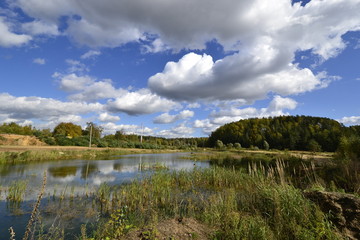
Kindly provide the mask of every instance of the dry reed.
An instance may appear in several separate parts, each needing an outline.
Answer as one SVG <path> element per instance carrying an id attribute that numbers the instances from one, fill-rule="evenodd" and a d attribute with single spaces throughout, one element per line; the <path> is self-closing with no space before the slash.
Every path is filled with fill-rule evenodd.
<path id="1" fill-rule="evenodd" d="M 36 215 L 37 215 L 42 197 L 44 193 L 47 179 L 46 172 L 45 170 L 44 172 L 43 181 L 41 190 L 38 196 L 37 202 L 35 204 L 32 212 L 31 215 L 30 219 L 27 225 L 26 230 L 24 234 L 23 240 L 27 240 L 31 232 L 32 226 L 36 219 Z"/>

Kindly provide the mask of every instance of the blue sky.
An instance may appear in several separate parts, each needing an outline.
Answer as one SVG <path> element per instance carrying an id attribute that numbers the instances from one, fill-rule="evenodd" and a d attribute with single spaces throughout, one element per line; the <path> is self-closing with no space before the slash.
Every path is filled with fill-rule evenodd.
<path id="1" fill-rule="evenodd" d="M 83 126 L 92 121 L 103 127 L 105 135 L 120 131 L 166 137 L 190 137 L 206 136 L 222 124 L 247 118 L 286 115 L 306 115 L 326 117 L 338 120 L 346 125 L 360 124 L 360 65 L 360 0 L 295 1 L 287 0 L 226 0 L 222 1 L 196 0 L 152 0 L 104 0 L 3 0 L 0 5 L 0 123 L 16 122 L 23 125 L 30 124 L 38 128 L 52 128 L 61 122 L 71 122 Z"/>

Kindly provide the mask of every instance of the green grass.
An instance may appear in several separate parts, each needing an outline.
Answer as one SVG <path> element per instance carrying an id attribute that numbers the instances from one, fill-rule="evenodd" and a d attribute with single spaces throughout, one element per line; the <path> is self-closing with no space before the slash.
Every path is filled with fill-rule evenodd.
<path id="1" fill-rule="evenodd" d="M 128 225 L 139 227 L 153 225 L 165 218 L 184 217 L 192 217 L 203 223 L 207 224 L 213 231 L 212 238 L 217 239 L 340 239 L 323 213 L 311 202 L 303 197 L 302 192 L 294 187 L 281 181 L 280 173 L 275 173 L 270 177 L 263 174 L 260 170 L 255 174 L 249 174 L 239 170 L 233 170 L 216 167 L 209 169 L 201 170 L 197 169 L 191 172 L 158 172 L 154 175 L 141 181 L 136 181 L 122 187 L 112 194 L 111 205 L 108 209 L 110 215 L 126 205 L 127 211 L 126 220 Z M 105 231 L 109 224 L 108 222 L 100 226 L 94 237 L 100 239 L 113 236 L 108 234 L 112 231 Z"/>
<path id="2" fill-rule="evenodd" d="M 23 201 L 25 194 L 27 186 L 27 181 L 21 180 L 17 181 L 14 181 L 9 187 L 6 199 L 10 202 L 13 203 L 17 203 L 17 204 Z"/>
<path id="3" fill-rule="evenodd" d="M 141 153 L 166 152 L 166 150 L 138 150 L 134 151 L 130 149 L 106 149 L 102 150 L 96 149 L 90 149 L 86 150 L 33 150 L 18 152 L 0 152 L 0 164 L 9 164 L 23 162 L 38 161 L 61 160 L 68 160 L 77 158 L 88 159 L 90 160 L 95 159 L 111 159 L 117 156 L 126 154 Z"/>

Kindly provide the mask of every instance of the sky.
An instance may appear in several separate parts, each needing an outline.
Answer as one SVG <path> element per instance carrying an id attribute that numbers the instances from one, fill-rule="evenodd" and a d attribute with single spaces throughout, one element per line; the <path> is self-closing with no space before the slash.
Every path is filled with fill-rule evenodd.
<path id="1" fill-rule="evenodd" d="M 62 122 L 70 122 L 85 127 L 87 122 L 93 122 L 104 128 L 104 134 L 112 134 L 117 131 L 171 138 L 178 137 L 205 137 L 221 125 L 247 118 L 287 115 L 304 115 L 324 117 L 335 119 L 347 126 L 360 124 L 360 0 L 313 0 L 309 1 L 273 0 L 102 0 L 1 0 L 0 5 L 0 124 L 14 122 L 23 125 L 31 125 L 39 129 L 52 128 Z"/>

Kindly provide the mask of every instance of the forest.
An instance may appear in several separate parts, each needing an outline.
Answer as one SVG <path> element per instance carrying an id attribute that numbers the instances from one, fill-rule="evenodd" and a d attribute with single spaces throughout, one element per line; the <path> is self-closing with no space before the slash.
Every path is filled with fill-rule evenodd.
<path id="1" fill-rule="evenodd" d="M 210 147 L 217 147 L 222 144 L 226 146 L 230 144 L 239 144 L 243 147 L 248 148 L 291 150 L 325 151 L 332 152 L 337 151 L 342 137 L 359 136 L 360 132 L 360 126 L 355 126 L 347 127 L 334 120 L 326 118 L 305 116 L 279 116 L 281 117 L 258 118 L 248 119 L 230 123 L 220 127 L 209 136 L 208 143 Z"/>

